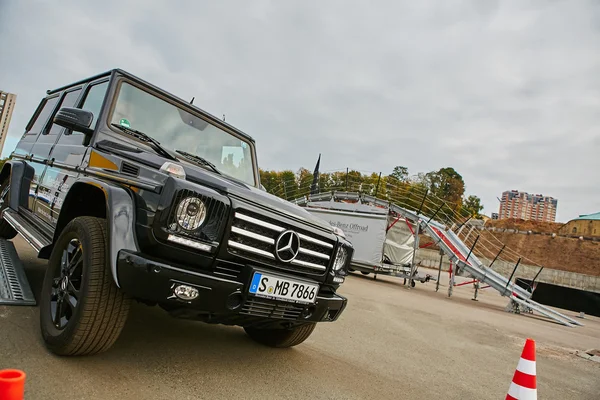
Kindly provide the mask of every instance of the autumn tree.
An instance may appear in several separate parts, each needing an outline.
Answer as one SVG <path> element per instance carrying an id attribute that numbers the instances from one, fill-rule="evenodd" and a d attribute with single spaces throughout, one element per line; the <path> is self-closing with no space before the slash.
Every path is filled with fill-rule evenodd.
<path id="1" fill-rule="evenodd" d="M 460 205 L 464 194 L 465 186 L 462 176 L 452 167 L 446 167 L 439 170 L 430 172 L 424 175 L 424 181 L 431 194 L 450 203 Z"/>
<path id="2" fill-rule="evenodd" d="M 403 166 L 395 166 L 391 174 L 389 176 L 393 178 L 394 178 L 400 182 L 407 182 L 408 180 L 409 175 L 408 168 Z"/>
<path id="3" fill-rule="evenodd" d="M 469 195 L 466 199 L 464 199 L 462 208 L 468 215 L 473 217 L 477 219 L 483 219 L 480 213 L 484 207 L 481 203 L 481 199 L 477 196 L 473 195 Z"/>

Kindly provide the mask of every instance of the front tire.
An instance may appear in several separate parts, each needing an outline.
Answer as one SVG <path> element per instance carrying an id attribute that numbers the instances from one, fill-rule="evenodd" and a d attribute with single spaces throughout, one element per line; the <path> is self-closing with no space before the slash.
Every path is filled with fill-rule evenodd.
<path id="1" fill-rule="evenodd" d="M 10 180 L 6 179 L 0 186 L 0 213 L 9 206 Z M 9 240 L 14 238 L 17 234 L 17 231 L 9 224 L 4 219 L 0 219 L 0 238 Z"/>
<path id="2" fill-rule="evenodd" d="M 259 343 L 270 347 L 283 348 L 292 347 L 302 343 L 311 335 L 316 325 L 315 323 L 310 323 L 290 329 L 260 329 L 252 327 L 243 327 L 250 338 Z"/>
<path id="3" fill-rule="evenodd" d="M 95 354 L 108 350 L 118 338 L 126 321 L 131 301 L 116 287 L 106 261 L 106 223 L 103 219 L 85 216 L 76 218 L 69 223 L 61 233 L 53 249 L 43 283 L 40 304 L 40 322 L 42 336 L 48 348 L 54 353 L 60 355 L 88 355 Z"/>

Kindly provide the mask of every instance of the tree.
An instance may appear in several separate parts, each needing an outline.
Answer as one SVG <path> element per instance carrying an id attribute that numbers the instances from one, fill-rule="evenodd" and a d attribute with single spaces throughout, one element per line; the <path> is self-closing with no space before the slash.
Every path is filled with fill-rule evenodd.
<path id="1" fill-rule="evenodd" d="M 278 179 L 278 172 L 274 171 L 267 171 L 260 169 L 260 177 L 261 183 L 265 188 L 268 193 L 273 193 L 276 188 L 280 183 Z"/>
<path id="2" fill-rule="evenodd" d="M 406 182 L 408 181 L 408 177 L 409 171 L 408 173 L 408 168 L 403 166 L 398 166 L 394 167 L 393 171 L 389 176 L 401 182 Z"/>
<path id="3" fill-rule="evenodd" d="M 471 216 L 477 219 L 482 219 L 482 216 L 480 214 L 484 207 L 481 203 L 481 201 L 479 197 L 475 195 L 469 195 L 463 202 L 463 207 L 461 208 Z"/>
<path id="4" fill-rule="evenodd" d="M 431 194 L 447 202 L 459 205 L 461 204 L 465 186 L 464 181 L 461 175 L 451 167 L 446 167 L 439 170 L 427 173 L 424 177 L 425 183 Z"/>
<path id="5" fill-rule="evenodd" d="M 313 179 L 313 173 L 306 168 L 302 168 L 297 172 L 298 185 L 299 189 L 298 196 L 304 196 L 310 194 L 310 190 Z"/>

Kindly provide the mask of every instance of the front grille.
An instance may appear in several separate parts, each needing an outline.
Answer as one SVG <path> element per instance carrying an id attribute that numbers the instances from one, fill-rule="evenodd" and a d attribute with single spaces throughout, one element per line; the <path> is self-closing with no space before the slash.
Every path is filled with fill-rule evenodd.
<path id="1" fill-rule="evenodd" d="M 275 245 L 278 238 L 285 231 L 295 229 L 286 226 L 279 221 L 269 220 L 262 216 L 244 211 L 235 213 L 228 246 L 231 253 L 279 268 L 317 275 L 322 275 L 329 265 L 333 250 L 333 244 L 314 237 L 306 233 L 297 232 L 300 238 L 300 244 L 299 253 L 293 261 L 285 263 L 277 259 L 275 255 Z"/>
<path id="2" fill-rule="evenodd" d="M 272 300 L 256 298 L 251 298 L 242 307 L 241 314 L 259 317 L 280 319 L 295 320 L 300 319 L 303 311 L 304 311 L 304 307 L 300 305 L 294 304 L 279 303 Z"/>
<path id="3" fill-rule="evenodd" d="M 167 231 L 177 235 L 190 237 L 197 240 L 201 240 L 209 242 L 214 242 L 219 239 L 219 235 L 225 223 L 228 209 L 228 205 L 216 199 L 204 195 L 188 189 L 183 189 L 178 191 L 172 203 L 168 218 Z M 198 228 L 194 230 L 187 230 L 180 226 L 177 221 L 177 209 L 180 202 L 187 197 L 197 197 L 203 202 L 206 208 L 206 215 L 204 223 Z"/>

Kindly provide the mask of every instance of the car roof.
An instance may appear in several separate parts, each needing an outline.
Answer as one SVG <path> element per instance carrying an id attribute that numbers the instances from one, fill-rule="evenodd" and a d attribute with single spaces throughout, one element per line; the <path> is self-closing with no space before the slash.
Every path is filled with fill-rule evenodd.
<path id="1" fill-rule="evenodd" d="M 232 130 L 239 135 L 248 140 L 254 143 L 255 141 L 251 136 L 244 132 L 209 113 L 195 105 L 191 104 L 187 101 L 157 86 L 138 77 L 133 74 L 118 68 L 110 70 L 84 79 L 83 79 L 61 87 L 46 91 L 47 95 L 63 91 L 69 88 L 83 84 L 105 77 L 110 77 L 117 74 L 148 87 L 153 90 L 160 92 L 181 105 L 192 109 L 211 120 L 211 122 L 224 126 Z"/>

